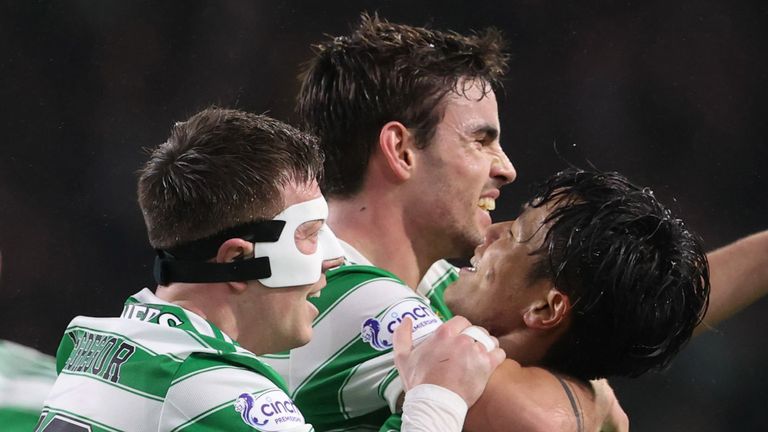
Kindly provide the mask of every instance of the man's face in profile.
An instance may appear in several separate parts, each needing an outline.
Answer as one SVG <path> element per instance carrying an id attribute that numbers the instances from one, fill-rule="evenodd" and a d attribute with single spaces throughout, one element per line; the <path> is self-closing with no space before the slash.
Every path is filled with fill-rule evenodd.
<path id="1" fill-rule="evenodd" d="M 536 208 L 526 207 L 517 219 L 492 225 L 487 232 L 484 242 L 475 249 L 471 267 L 461 269 L 459 280 L 446 289 L 445 298 L 448 305 L 456 314 L 463 315 L 475 324 L 486 327 L 492 335 L 504 335 L 513 330 L 524 326 L 523 313 L 530 307 L 541 288 L 548 288 L 552 283 L 547 279 L 531 280 L 531 271 L 541 258 L 536 252 L 541 248 L 547 229 L 542 223 L 553 208 L 549 205 Z"/>

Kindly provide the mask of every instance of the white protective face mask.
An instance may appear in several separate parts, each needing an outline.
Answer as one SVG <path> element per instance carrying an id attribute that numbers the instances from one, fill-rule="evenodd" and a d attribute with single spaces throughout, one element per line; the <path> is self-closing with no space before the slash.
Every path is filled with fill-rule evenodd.
<path id="1" fill-rule="evenodd" d="M 328 216 L 328 204 L 322 196 L 314 199 L 289 206 L 272 219 L 286 222 L 277 242 L 254 242 L 254 258 L 268 257 L 272 276 L 258 280 L 264 285 L 273 288 L 296 286 L 312 284 L 316 282 L 321 278 L 323 261 L 343 257 L 343 251 L 338 240 L 325 221 Z M 323 224 L 318 233 L 317 249 L 311 254 L 306 254 L 298 250 L 295 239 L 295 232 L 300 225 L 307 221 L 322 220 Z"/>

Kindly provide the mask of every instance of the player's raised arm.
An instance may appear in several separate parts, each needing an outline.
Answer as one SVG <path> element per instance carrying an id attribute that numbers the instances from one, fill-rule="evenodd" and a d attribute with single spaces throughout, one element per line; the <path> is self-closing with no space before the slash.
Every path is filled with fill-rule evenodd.
<path id="1" fill-rule="evenodd" d="M 709 261 L 710 271 L 711 292 L 709 307 L 703 321 L 696 330 L 697 333 L 707 329 L 738 312 L 742 309 L 768 293 L 768 231 L 763 231 L 749 236 L 709 253 L 707 257 Z"/>

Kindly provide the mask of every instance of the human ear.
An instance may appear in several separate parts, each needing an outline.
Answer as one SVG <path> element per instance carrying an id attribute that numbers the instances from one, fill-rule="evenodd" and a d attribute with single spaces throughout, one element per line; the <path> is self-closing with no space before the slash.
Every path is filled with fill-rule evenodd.
<path id="1" fill-rule="evenodd" d="M 569 314 L 571 307 L 569 297 L 554 287 L 550 287 L 543 296 L 535 300 L 524 313 L 523 317 L 526 327 L 542 329 L 553 329 L 559 326 Z"/>
<path id="2" fill-rule="evenodd" d="M 238 238 L 233 238 L 222 243 L 218 250 L 216 258 L 216 263 L 228 263 L 240 260 L 253 254 L 253 244 L 245 240 Z M 226 282 L 236 291 L 243 291 L 247 287 L 247 283 L 243 281 L 236 281 L 234 282 Z"/>
<path id="3" fill-rule="evenodd" d="M 379 148 L 389 168 L 389 172 L 397 179 L 402 181 L 410 178 L 412 172 L 414 161 L 412 143 L 413 139 L 410 133 L 402 123 L 395 121 L 391 121 L 384 125 L 380 131 L 379 140 Z"/>

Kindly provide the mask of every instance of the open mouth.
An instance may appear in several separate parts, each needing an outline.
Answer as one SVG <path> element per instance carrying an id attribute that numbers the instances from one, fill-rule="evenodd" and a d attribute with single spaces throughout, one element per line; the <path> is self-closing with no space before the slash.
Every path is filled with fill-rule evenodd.
<path id="1" fill-rule="evenodd" d="M 478 203 L 478 207 L 485 211 L 490 211 L 495 209 L 495 199 L 490 197 L 483 197 L 479 199 Z"/>
<path id="2" fill-rule="evenodd" d="M 480 259 L 475 256 L 473 256 L 470 260 L 470 267 L 466 267 L 465 269 L 469 272 L 476 273 L 477 271 L 477 265 Z"/>

